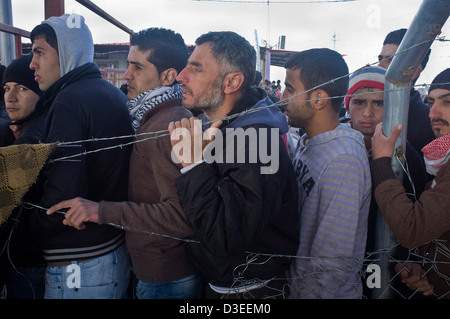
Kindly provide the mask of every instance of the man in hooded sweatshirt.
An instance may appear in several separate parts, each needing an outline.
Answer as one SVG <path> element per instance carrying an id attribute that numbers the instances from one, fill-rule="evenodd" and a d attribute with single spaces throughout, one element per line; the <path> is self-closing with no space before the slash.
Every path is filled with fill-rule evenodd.
<path id="1" fill-rule="evenodd" d="M 96 201 L 105 200 L 125 200 L 127 195 L 129 160 L 131 148 L 125 145 L 133 134 L 126 96 L 117 88 L 102 78 L 99 69 L 92 63 L 94 48 L 91 34 L 81 15 L 65 15 L 58 17 L 51 17 L 33 29 L 31 35 L 33 58 L 30 64 L 40 88 L 44 93 L 35 107 L 49 110 L 41 141 L 45 143 L 59 142 L 57 149 L 43 168 L 32 192 L 35 207 L 31 214 L 30 226 L 32 234 L 41 247 L 47 264 L 45 298 L 67 299 L 76 298 L 121 298 L 125 296 L 129 282 L 130 270 L 129 256 L 124 245 L 124 231 L 115 227 L 88 223 L 83 231 L 63 224 L 64 214 L 47 215 L 45 210 L 60 201 L 76 197 L 81 197 Z"/>
<path id="2" fill-rule="evenodd" d="M 298 221 L 296 180 L 287 149 L 281 137 L 288 129 L 286 118 L 263 89 L 252 86 L 255 75 L 256 53 L 247 40 L 232 32 L 210 32 L 199 37 L 196 41 L 196 46 L 185 67 L 177 77 L 183 88 L 183 105 L 190 110 L 204 112 L 207 122 L 213 122 L 209 128 L 215 133 L 214 138 L 202 151 L 202 142 L 197 139 L 201 126 L 201 122 L 193 117 L 168 124 L 174 150 L 172 158 L 183 165 L 182 174 L 175 182 L 181 204 L 194 232 L 193 241 L 187 244 L 194 261 L 208 283 L 205 297 L 210 298 L 252 298 L 283 297 L 286 292 L 286 271 L 298 245 Z M 207 130 L 204 136 L 205 145 L 210 141 Z M 194 152 L 188 151 L 192 145 Z"/>

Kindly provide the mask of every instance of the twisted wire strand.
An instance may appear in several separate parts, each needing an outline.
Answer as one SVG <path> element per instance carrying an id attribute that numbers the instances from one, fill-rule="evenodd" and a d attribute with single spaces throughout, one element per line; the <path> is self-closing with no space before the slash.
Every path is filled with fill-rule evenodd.
<path id="1" fill-rule="evenodd" d="M 80 153 L 62 157 L 50 159 L 46 162 L 51 163 L 63 161 L 84 155 L 117 148 L 121 148 L 138 143 L 144 142 L 149 140 L 162 138 L 170 135 L 168 130 L 160 130 L 160 131 L 141 133 L 130 135 L 101 138 L 91 138 L 91 139 L 63 142 L 58 143 L 58 147 L 75 146 L 80 146 L 79 144 L 90 142 L 107 141 L 111 140 L 137 138 L 128 142 L 97 149 L 81 152 Z M 284 102 L 286 99 L 272 104 L 252 109 L 250 109 L 212 121 L 206 121 L 202 124 L 211 124 L 220 120 L 223 121 L 240 117 L 246 114 L 249 114 L 273 107 L 277 107 L 291 103 L 306 102 L 311 102 L 319 100 L 319 99 L 306 99 L 301 101 L 289 102 Z M 344 98 L 348 96 L 353 97 L 357 97 L 363 95 L 373 94 L 383 92 L 389 92 L 401 90 L 401 88 L 394 88 L 396 89 L 385 90 L 374 92 L 355 93 L 350 95 L 346 95 L 320 98 L 322 100 L 327 100 L 331 99 Z M 141 139 L 136 139 L 141 136 L 149 136 Z M 304 94 L 304 92 L 296 94 L 296 96 Z M 447 82 L 442 84 L 448 84 Z M 288 98 L 292 100 L 292 97 Z"/>

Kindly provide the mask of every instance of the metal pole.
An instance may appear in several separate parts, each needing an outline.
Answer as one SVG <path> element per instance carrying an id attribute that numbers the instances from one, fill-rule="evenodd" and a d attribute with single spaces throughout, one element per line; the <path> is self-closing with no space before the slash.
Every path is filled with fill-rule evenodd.
<path id="1" fill-rule="evenodd" d="M 15 58 L 15 47 L 14 36 L 11 34 L 3 32 L 0 32 L 0 63 L 6 66 Z M 12 26 L 12 11 L 11 0 L 0 0 L 0 23 L 3 23 Z"/>
<path id="2" fill-rule="evenodd" d="M 424 56 L 431 46 L 435 38 L 440 32 L 450 13 L 450 2 L 446 0 L 424 0 L 406 33 L 386 73 L 386 81 L 384 97 L 383 124 L 384 135 L 389 136 L 396 125 L 403 124 L 403 130 L 396 142 L 394 155 L 391 164 L 394 172 L 399 179 L 403 181 L 403 170 L 397 157 L 402 159 L 405 149 L 410 90 L 412 77 Z M 377 249 L 380 253 L 381 289 L 376 289 L 375 294 L 379 298 L 387 299 L 392 297 L 392 289 L 389 289 L 390 282 L 393 277 L 389 265 L 389 256 L 393 254 L 397 242 L 382 215 L 378 213 L 377 228 Z"/>

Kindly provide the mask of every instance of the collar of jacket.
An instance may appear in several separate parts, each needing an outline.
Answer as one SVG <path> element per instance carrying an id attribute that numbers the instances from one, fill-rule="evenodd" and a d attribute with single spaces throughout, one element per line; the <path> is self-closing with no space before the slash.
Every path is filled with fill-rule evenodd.
<path id="1" fill-rule="evenodd" d="M 63 76 L 47 89 L 38 101 L 36 105 L 35 111 L 38 115 L 47 112 L 52 104 L 54 100 L 59 93 L 61 91 L 72 84 L 82 79 L 95 78 L 101 78 L 101 74 L 97 66 L 93 63 L 88 63 L 76 68 Z"/>
<path id="2" fill-rule="evenodd" d="M 255 105 L 257 102 L 265 97 L 264 95 L 265 93 L 263 89 L 252 86 L 246 90 L 230 112 L 227 115 L 227 117 L 246 111 Z M 236 119 L 239 117 L 232 117 L 223 121 L 220 127 L 222 129 L 227 126 Z"/>

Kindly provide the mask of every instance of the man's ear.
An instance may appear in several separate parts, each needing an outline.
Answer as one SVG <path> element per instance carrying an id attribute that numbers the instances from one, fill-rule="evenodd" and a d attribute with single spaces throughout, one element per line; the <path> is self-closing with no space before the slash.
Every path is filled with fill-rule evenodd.
<path id="1" fill-rule="evenodd" d="M 226 75 L 223 83 L 224 87 L 224 93 L 227 94 L 231 94 L 236 92 L 239 91 L 241 87 L 244 80 L 244 76 L 242 73 L 238 72 L 233 72 Z"/>
<path id="2" fill-rule="evenodd" d="M 315 89 L 311 94 L 311 99 L 310 97 L 311 102 L 310 102 L 314 107 L 315 108 L 319 110 L 319 109 L 323 109 L 330 101 L 331 104 L 331 101 L 327 92 L 321 89 Z"/>
<path id="3" fill-rule="evenodd" d="M 169 86 L 173 84 L 176 79 L 178 73 L 174 68 L 170 68 L 165 70 L 160 74 L 160 79 L 162 87 L 163 86 Z"/>

